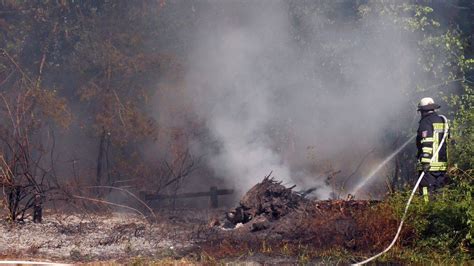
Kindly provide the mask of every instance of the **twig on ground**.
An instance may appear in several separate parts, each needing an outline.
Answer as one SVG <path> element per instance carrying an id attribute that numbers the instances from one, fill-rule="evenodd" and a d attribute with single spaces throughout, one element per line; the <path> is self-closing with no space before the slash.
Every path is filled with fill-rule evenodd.
<path id="1" fill-rule="evenodd" d="M 121 191 L 127 193 L 139 202 L 146 208 L 148 209 L 148 210 L 153 216 L 156 222 L 157 218 L 157 217 L 153 210 L 142 200 L 137 196 L 133 193 L 128 190 L 121 188 L 110 186 L 89 186 L 85 188 L 98 188 L 113 189 Z"/>
<path id="2" fill-rule="evenodd" d="M 125 205 L 119 204 L 114 203 L 103 200 L 91 198 L 74 195 L 71 196 L 74 198 L 89 201 L 100 203 L 113 206 L 119 207 L 131 210 L 138 213 L 143 216 L 146 221 L 146 217 L 143 213 L 136 209 Z"/>

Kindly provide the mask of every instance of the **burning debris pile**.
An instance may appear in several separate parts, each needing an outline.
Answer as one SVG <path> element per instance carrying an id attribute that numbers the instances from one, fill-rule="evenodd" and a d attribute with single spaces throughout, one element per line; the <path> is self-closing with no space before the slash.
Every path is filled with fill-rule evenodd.
<path id="1" fill-rule="evenodd" d="M 340 248 L 353 251 L 370 252 L 380 249 L 390 241 L 396 231 L 397 221 L 394 210 L 376 201 L 348 200 L 311 200 L 304 197 L 305 193 L 296 192 L 270 177 L 266 177 L 243 196 L 238 207 L 226 213 L 220 222 L 212 223 L 213 236 L 203 244 L 203 249 L 210 254 L 219 257 L 223 249 L 216 250 L 215 247 L 225 247 L 229 250 L 257 249 L 263 244 L 273 246 L 272 250 L 276 250 L 293 245 L 297 246 L 304 245 L 315 250 L 336 249 Z M 410 229 L 406 228 L 402 234 L 408 234 Z M 229 256 L 229 252 L 224 255 Z"/>
<path id="2" fill-rule="evenodd" d="M 307 200 L 299 194 L 293 191 L 292 188 L 287 188 L 272 178 L 266 176 L 263 181 L 252 188 L 244 195 L 240 202 L 240 206 L 227 213 L 226 216 L 228 223 L 225 225 L 233 227 L 239 224 L 245 224 L 251 222 L 252 231 L 256 231 L 261 229 L 265 229 L 268 222 L 275 221 L 292 212 L 303 204 L 307 202 Z"/>

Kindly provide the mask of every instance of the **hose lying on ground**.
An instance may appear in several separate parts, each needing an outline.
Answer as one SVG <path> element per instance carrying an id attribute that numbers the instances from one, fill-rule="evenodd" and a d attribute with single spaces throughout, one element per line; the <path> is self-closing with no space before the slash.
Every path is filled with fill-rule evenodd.
<path id="1" fill-rule="evenodd" d="M 68 266 L 73 264 L 64 264 L 48 262 L 27 261 L 26 261 L 0 261 L 0 264 L 13 265 L 44 265 L 61 266 Z"/>
<path id="2" fill-rule="evenodd" d="M 388 247 L 381 252 L 361 262 L 356 263 L 351 265 L 362 265 L 367 263 L 377 258 L 390 250 L 396 242 L 401 232 L 404 222 L 406 218 L 409 207 L 413 198 L 415 194 L 418 189 L 420 183 L 426 172 L 422 172 L 419 177 L 415 185 L 407 202 L 401 221 L 396 234 L 394 238 Z M 432 163 L 434 159 L 435 159 L 442 147 L 443 146 L 448 134 L 448 125 L 446 116 L 440 115 L 443 119 L 445 124 L 444 130 L 444 134 L 439 146 L 433 155 L 430 161 L 430 163 Z"/>

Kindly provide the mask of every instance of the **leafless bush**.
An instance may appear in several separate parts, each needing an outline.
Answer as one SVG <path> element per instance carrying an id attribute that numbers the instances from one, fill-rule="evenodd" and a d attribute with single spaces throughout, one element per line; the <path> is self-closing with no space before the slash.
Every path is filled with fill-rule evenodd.
<path id="1" fill-rule="evenodd" d="M 42 213 L 42 207 L 47 192 L 52 189 L 58 189 L 58 183 L 54 173 L 54 141 L 49 140 L 54 139 L 53 124 L 67 127 L 70 117 L 64 101 L 56 95 L 55 90 L 47 90 L 40 87 L 43 64 L 41 64 L 38 79 L 34 82 L 7 52 L 3 51 L 3 58 L 10 62 L 16 78 L 11 81 L 9 88 L 0 93 L 0 184 L 2 188 L 5 206 L 8 212 L 8 217 L 11 221 L 24 220 L 28 210 L 33 210 L 33 219 L 36 223 L 41 221 Z M 45 136 L 48 141 L 44 141 Z"/>

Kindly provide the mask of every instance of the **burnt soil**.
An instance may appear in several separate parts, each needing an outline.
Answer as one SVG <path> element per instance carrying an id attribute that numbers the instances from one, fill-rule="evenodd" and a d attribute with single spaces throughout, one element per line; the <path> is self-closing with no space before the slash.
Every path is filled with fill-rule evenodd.
<path id="1" fill-rule="evenodd" d="M 86 214 L 45 214 L 42 224 L 36 224 L 28 220 L 21 223 L 12 223 L 5 221 L 0 222 L 0 259 L 6 259 L 25 260 L 25 259 L 72 263 L 102 261 L 128 262 L 131 258 L 140 257 L 155 259 L 171 258 L 178 259 L 191 255 L 195 250 L 199 232 L 205 228 L 212 213 L 182 210 L 163 214 L 152 224 L 141 216 L 129 213 Z"/>
<path id="2" fill-rule="evenodd" d="M 327 200 L 321 201 L 308 199 L 277 181 L 268 177 L 248 191 L 242 198 L 238 207 L 229 211 L 219 220 L 213 222 L 212 234 L 208 240 L 201 244 L 202 249 L 207 253 L 219 258 L 224 258 L 233 255 L 239 250 L 259 252 L 275 255 L 302 256 L 302 250 L 309 259 L 319 259 L 327 253 L 337 251 L 345 253 L 357 254 L 362 257 L 380 251 L 388 245 L 395 234 L 398 222 L 392 209 L 376 201 L 346 200 Z M 411 228 L 406 228 L 402 233 L 402 239 L 409 239 Z"/>
<path id="3" fill-rule="evenodd" d="M 39 259 L 70 263 L 104 261 L 128 263 L 138 257 L 158 261 L 165 259 L 179 260 L 183 259 L 194 262 L 237 261 L 284 263 L 296 263 L 303 254 L 308 261 L 320 261 L 328 251 L 336 250 L 361 256 L 367 256 L 383 249 L 392 239 L 398 223 L 392 210 L 383 204 L 374 201 L 336 200 L 314 201 L 270 178 L 266 178 L 245 194 L 237 207 L 231 210 L 178 210 L 157 212 L 158 220 L 151 222 L 138 215 L 127 213 L 110 212 L 106 214 L 76 213 L 66 215 L 62 213 L 45 213 L 43 223 L 37 224 L 27 220 L 21 223 L 0 222 L 0 259 Z M 402 231 L 402 239 L 409 239 L 410 227 Z"/>

